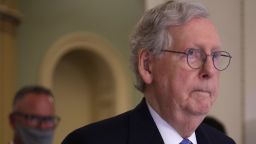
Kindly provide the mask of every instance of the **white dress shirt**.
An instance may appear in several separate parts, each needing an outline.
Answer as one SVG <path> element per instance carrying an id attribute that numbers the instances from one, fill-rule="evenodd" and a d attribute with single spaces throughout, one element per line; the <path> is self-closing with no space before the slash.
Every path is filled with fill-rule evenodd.
<path id="1" fill-rule="evenodd" d="M 153 118 L 154 122 L 155 122 L 158 129 L 160 133 L 165 144 L 179 144 L 183 139 L 175 129 L 162 118 L 158 114 L 147 102 L 147 105 L 149 109 L 150 113 Z M 195 132 L 193 132 L 193 134 L 189 137 L 188 138 L 193 144 L 197 144 L 197 142 Z"/>

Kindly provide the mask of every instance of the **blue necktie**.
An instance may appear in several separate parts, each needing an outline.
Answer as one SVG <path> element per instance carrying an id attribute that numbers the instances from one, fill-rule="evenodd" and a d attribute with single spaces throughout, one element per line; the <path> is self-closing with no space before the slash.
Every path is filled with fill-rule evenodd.
<path id="1" fill-rule="evenodd" d="M 182 140 L 179 144 L 192 144 L 192 142 L 188 139 L 186 138 Z"/>

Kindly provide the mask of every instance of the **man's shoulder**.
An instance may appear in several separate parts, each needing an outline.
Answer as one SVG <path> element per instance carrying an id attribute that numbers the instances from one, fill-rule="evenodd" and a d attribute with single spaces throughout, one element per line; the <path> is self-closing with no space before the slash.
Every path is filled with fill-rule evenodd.
<path id="1" fill-rule="evenodd" d="M 131 111 L 129 111 L 122 114 L 103 120 L 87 125 L 77 129 L 69 134 L 64 140 L 61 144 L 66 144 L 77 143 L 75 144 L 84 143 L 98 143 L 111 140 L 115 140 L 117 142 L 123 140 L 127 136 L 130 116 Z"/>
<path id="2" fill-rule="evenodd" d="M 221 132 L 218 130 L 212 127 L 205 124 L 201 124 L 196 131 L 196 135 L 197 139 L 199 142 L 199 144 L 203 142 L 206 143 L 204 142 L 211 144 L 211 143 L 214 144 L 235 144 L 234 140 L 222 132 Z"/>
<path id="3" fill-rule="evenodd" d="M 160 134 L 149 112 L 144 98 L 135 108 L 129 111 L 111 118 L 87 125 L 76 130 L 70 133 L 64 140 L 62 144 L 100 144 L 104 143 L 119 144 L 126 144 L 129 142 L 133 144 L 138 143 L 158 143 L 162 141 Z M 154 138 L 151 136 L 155 136 Z"/>
<path id="4" fill-rule="evenodd" d="M 77 130 L 83 132 L 90 131 L 90 133 L 94 132 L 94 131 L 98 133 L 98 131 L 103 131 L 101 130 L 112 132 L 110 131 L 117 132 L 112 130 L 114 130 L 119 129 L 128 125 L 130 115 L 130 111 L 123 113 L 113 117 L 96 122 L 85 126 Z M 104 134 L 106 134 L 105 132 Z"/>

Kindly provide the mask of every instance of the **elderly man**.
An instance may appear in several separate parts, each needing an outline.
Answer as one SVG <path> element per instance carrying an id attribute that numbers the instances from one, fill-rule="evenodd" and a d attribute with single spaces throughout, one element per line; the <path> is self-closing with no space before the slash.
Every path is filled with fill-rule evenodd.
<path id="1" fill-rule="evenodd" d="M 219 73 L 228 67 L 231 57 L 228 52 L 221 50 L 221 43 L 216 28 L 208 17 L 208 13 L 205 7 L 199 3 L 187 0 L 170 0 L 146 12 L 140 21 L 131 37 L 132 59 L 138 82 L 137 87 L 144 95 L 142 102 L 134 109 L 118 116 L 80 128 L 69 135 L 63 142 L 63 144 L 100 144 L 104 143 L 111 144 L 208 144 L 234 144 L 235 142 L 230 138 L 218 131 L 201 123 L 209 111 L 217 97 L 219 88 Z"/>
<path id="2" fill-rule="evenodd" d="M 50 90 L 40 86 L 26 86 L 17 92 L 13 101 L 13 108 L 12 112 L 9 117 L 10 123 L 14 131 L 14 138 L 11 144 L 51 144 L 53 139 L 54 134 L 54 130 L 59 122 L 59 117 L 55 116 L 54 100 L 53 96 Z"/>

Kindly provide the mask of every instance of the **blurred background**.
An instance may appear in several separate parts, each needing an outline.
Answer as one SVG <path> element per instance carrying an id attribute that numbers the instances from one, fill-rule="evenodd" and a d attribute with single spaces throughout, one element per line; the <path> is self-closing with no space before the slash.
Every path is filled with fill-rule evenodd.
<path id="1" fill-rule="evenodd" d="M 25 85 L 40 84 L 52 89 L 56 99 L 56 107 L 57 113 L 62 118 L 56 132 L 54 143 L 58 144 L 71 131 L 86 124 L 121 113 L 135 106 L 143 96 L 133 87 L 134 77 L 129 62 L 130 51 L 128 42 L 130 32 L 145 10 L 166 0 L 72 0 L 0 0 L 0 143 L 7 144 L 12 138 L 12 131 L 8 122 L 8 115 L 11 110 L 11 103 L 17 89 Z M 256 25 L 255 10 L 256 0 L 200 0 L 208 7 L 212 19 L 219 30 L 223 44 L 223 49 L 229 51 L 232 56 L 231 64 L 227 70 L 222 72 L 221 79 L 221 89 L 219 97 L 210 114 L 223 122 L 227 130 L 228 135 L 235 139 L 238 144 L 249 144 L 256 143 L 255 135 L 256 131 L 256 104 L 256 66 L 253 58 L 256 51 Z"/>

